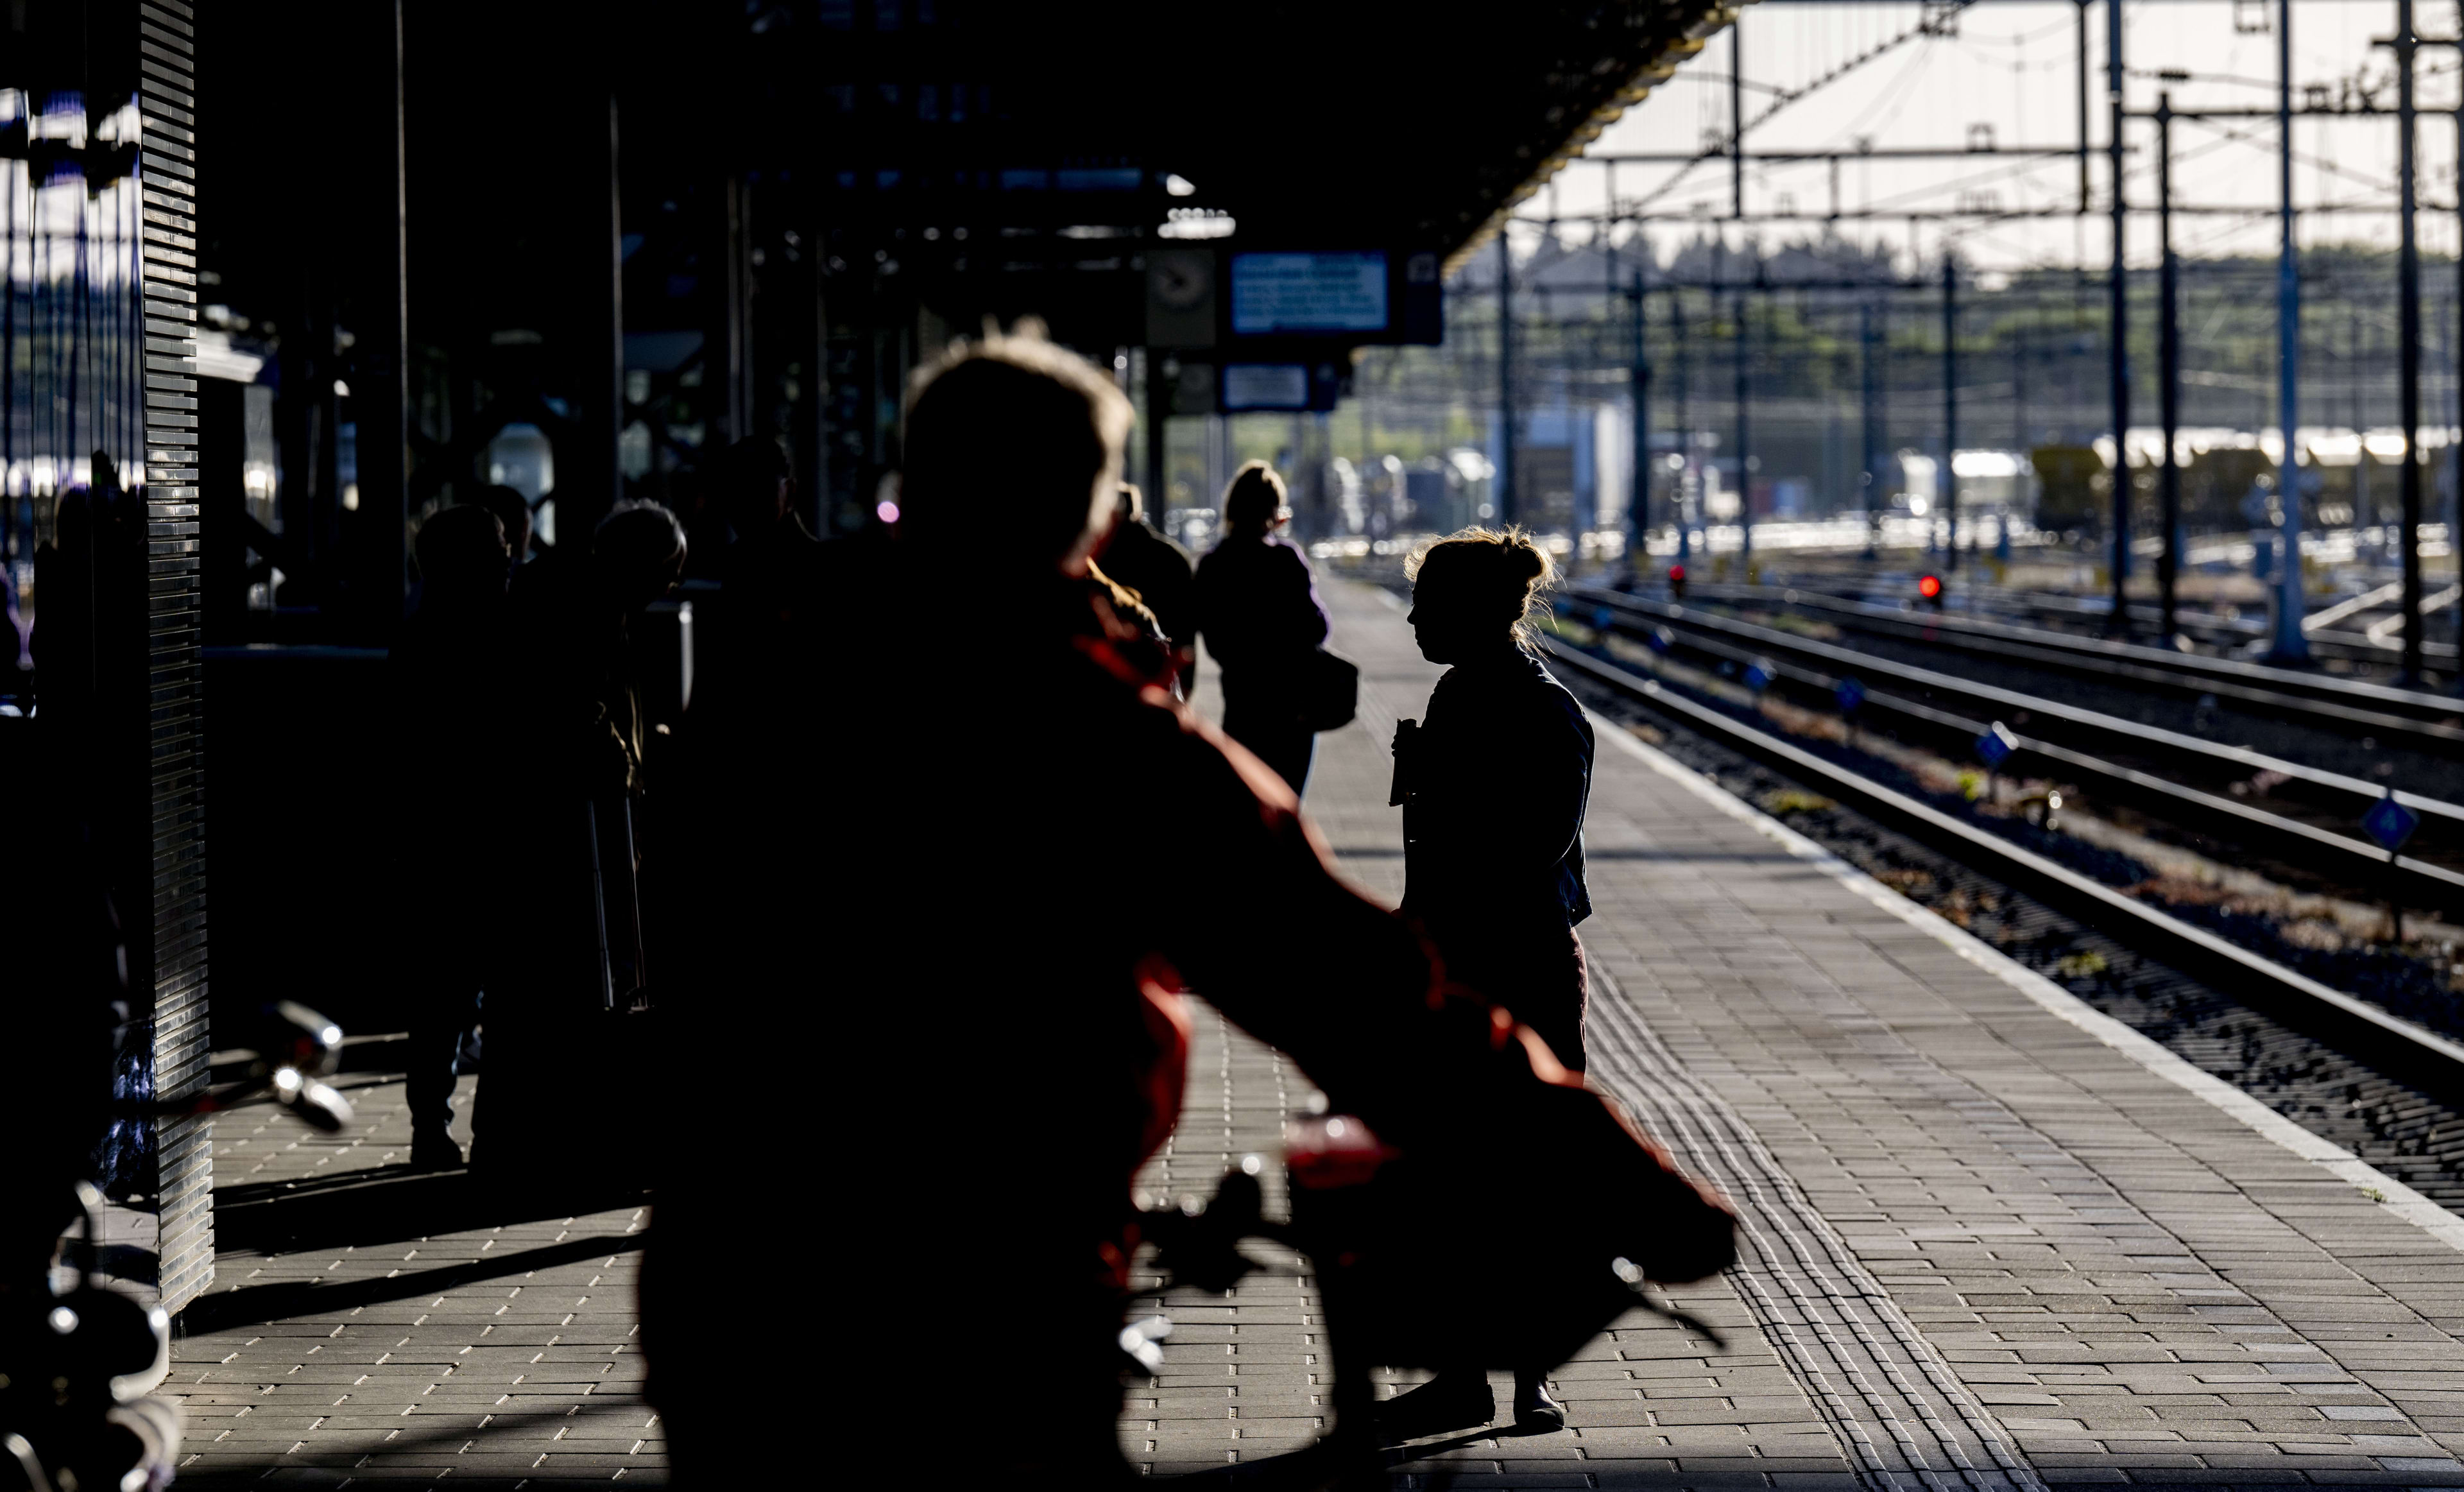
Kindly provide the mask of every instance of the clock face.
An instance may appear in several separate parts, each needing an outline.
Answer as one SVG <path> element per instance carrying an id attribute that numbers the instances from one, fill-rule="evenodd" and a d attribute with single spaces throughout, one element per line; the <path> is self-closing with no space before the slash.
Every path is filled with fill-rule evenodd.
<path id="1" fill-rule="evenodd" d="M 1212 291 L 1212 268 L 1208 256 L 1192 254 L 1156 255 L 1151 279 L 1152 292 L 1159 303 L 1174 310 L 1191 310 L 1203 303 Z"/>

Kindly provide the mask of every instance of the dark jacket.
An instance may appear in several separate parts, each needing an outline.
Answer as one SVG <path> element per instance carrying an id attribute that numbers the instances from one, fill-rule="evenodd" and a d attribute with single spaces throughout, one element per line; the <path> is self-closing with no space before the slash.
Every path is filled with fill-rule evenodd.
<path id="1" fill-rule="evenodd" d="M 1195 647 L 1198 625 L 1193 565 L 1189 556 L 1176 542 L 1148 527 L 1143 521 L 1124 520 L 1114 529 L 1097 562 L 1108 577 L 1132 590 L 1153 614 L 1165 636 L 1177 647 Z"/>
<path id="2" fill-rule="evenodd" d="M 1578 703 L 1529 652 L 1505 645 L 1494 652 L 1450 669 L 1431 694 L 1425 725 L 1405 721 L 1397 745 L 1397 781 L 1405 811 L 1407 912 L 1438 925 L 1473 917 L 1488 923 L 1578 923 L 1590 914 L 1581 836 L 1595 751 L 1593 732 Z"/>
<path id="3" fill-rule="evenodd" d="M 1296 693 L 1309 656 L 1329 636 L 1328 617 L 1316 595 L 1309 566 L 1297 548 L 1278 538 L 1234 536 L 1218 544 L 1199 563 L 1196 580 L 1199 625 L 1208 651 L 1222 669 L 1228 702 L 1263 702 Z"/>

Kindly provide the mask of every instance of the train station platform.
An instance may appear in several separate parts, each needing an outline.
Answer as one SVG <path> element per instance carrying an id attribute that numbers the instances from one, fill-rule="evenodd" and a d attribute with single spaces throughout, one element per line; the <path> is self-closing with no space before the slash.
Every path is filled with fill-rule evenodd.
<path id="1" fill-rule="evenodd" d="M 2029 1489 L 2072 1483 L 2464 1486 L 2464 1222 L 1860 874 L 1610 721 L 1602 718 L 1587 840 L 1595 916 L 1580 929 L 1593 961 L 1590 1071 L 1691 1168 L 1725 1188 L 1743 1217 L 1741 1265 L 1675 1298 L 1727 1336 L 1725 1351 L 1655 1316 L 1632 1315 L 1554 1375 L 1571 1424 L 1546 1436 L 1472 1433 L 1397 1452 L 1397 1486 Z M 1133 1388 L 1123 1444 L 1151 1474 L 1207 1472 L 1235 1484 L 1324 1427 L 1316 1320 L 1306 1279 L 1252 1279 L 1226 1298 L 1150 1297 L 1177 1325 L 1155 1380 Z M 1323 737 L 1306 803 L 1352 878 L 1390 902 L 1401 891 L 1399 811 L 1387 806 L 1392 722 L 1420 713 L 1439 670 L 1419 658 L 1396 599 L 1365 584 L 1327 580 L 1336 647 L 1364 669 L 1359 720 Z M 1202 1192 L 1243 1152 L 1271 1150 L 1308 1080 L 1273 1051 L 1207 1020 L 1181 1129 L 1145 1180 L 1157 1193 Z M 1479 1197 L 1435 1227 L 1485 1226 Z"/>
<path id="2" fill-rule="evenodd" d="M 2464 1223 L 1844 866 L 1604 718 L 1587 842 L 1597 913 L 1582 930 L 1594 962 L 1591 1070 L 1692 1169 L 1725 1188 L 1745 1219 L 1740 1267 L 1673 1297 L 1726 1336 L 1720 1349 L 1660 1317 L 1634 1314 L 1554 1374 L 1569 1428 L 1537 1437 L 1482 1430 L 1397 1451 L 1396 1486 L 2032 1491 L 2072 1483 L 2464 1485 Z M 636 1196 L 476 1198 L 457 1175 L 411 1176 L 401 1086 L 379 1058 L 343 1080 L 361 1113 L 343 1134 L 317 1136 L 261 1110 L 224 1115 L 215 1130 L 219 1279 L 187 1313 L 168 1383 L 187 1414 L 182 1486 L 437 1483 L 512 1488 L 665 1481 L 664 1434 L 643 1397 L 634 1283 L 649 1215 Z M 1320 1327 L 1306 1273 L 1254 1276 L 1226 1296 L 1150 1295 L 1175 1324 L 1157 1375 L 1131 1385 L 1121 1441 L 1140 1469 L 1212 1484 L 1274 1483 L 1272 1462 L 1326 1428 Z M 1324 736 L 1306 803 L 1351 877 L 1389 901 L 1402 889 L 1398 812 L 1386 806 L 1393 721 L 1421 713 L 1438 670 L 1419 659 L 1396 601 L 1371 586 L 1328 580 L 1337 647 L 1364 667 L 1359 721 Z M 1271 1152 L 1309 1085 L 1287 1060 L 1207 1016 L 1178 1131 L 1141 1183 L 1155 1194 L 1203 1193 L 1244 1153 Z M 960 1381 L 916 1388 L 914 1414 L 862 1432 L 913 1437 L 918 1485 L 954 1485 L 933 1470 L 930 1422 L 1034 1364 L 1034 1343 L 1001 1343 L 996 1308 Z M 832 1289 L 825 1253 L 769 1271 L 761 1288 L 810 1303 Z M 1431 1227 L 1489 1226 L 1476 1196 Z"/>
<path id="3" fill-rule="evenodd" d="M 217 1253 L 215 1284 L 185 1310 L 163 1393 L 181 1402 L 184 1419 L 178 1488 L 396 1486 L 414 1484 L 543 1489 L 617 1481 L 660 1485 L 666 1477 L 665 1432 L 640 1393 L 644 1371 L 636 1306 L 638 1267 L 649 1219 L 645 1198 L 539 1185 L 510 1194 L 481 1192 L 467 1173 L 408 1174 L 411 1127 L 402 1081 L 378 1053 L 334 1080 L 357 1107 L 356 1122 L 338 1134 L 319 1134 L 272 1108 L 238 1108 L 217 1117 L 213 1138 Z M 473 1077 L 464 1077 L 455 1135 L 467 1144 Z"/>

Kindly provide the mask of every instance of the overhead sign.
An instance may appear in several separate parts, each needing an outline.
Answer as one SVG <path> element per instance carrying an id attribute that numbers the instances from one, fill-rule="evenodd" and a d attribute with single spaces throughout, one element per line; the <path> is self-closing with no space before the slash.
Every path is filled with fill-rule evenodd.
<path id="1" fill-rule="evenodd" d="M 1309 363 L 1287 362 L 1239 362 L 1222 364 L 1220 377 L 1220 407 L 1223 412 L 1259 411 L 1325 412 L 1333 409 L 1347 387 L 1349 358 Z"/>
<path id="2" fill-rule="evenodd" d="M 1382 251 L 1231 253 L 1229 281 L 1231 329 L 1237 337 L 1352 333 L 1374 335 L 1387 333 L 1391 323 L 1388 255 Z"/>
<path id="3" fill-rule="evenodd" d="M 1310 379 L 1309 366 L 1297 363 L 1245 364 L 1226 364 L 1222 370 L 1221 405 L 1224 411 L 1254 410 L 1307 410 L 1309 406 Z"/>

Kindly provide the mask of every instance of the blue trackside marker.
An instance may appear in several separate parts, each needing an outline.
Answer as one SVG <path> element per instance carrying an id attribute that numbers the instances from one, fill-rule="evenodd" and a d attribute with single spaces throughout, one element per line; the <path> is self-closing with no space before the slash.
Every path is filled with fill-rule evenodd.
<path id="1" fill-rule="evenodd" d="M 1979 757 L 1990 768 L 1998 768 L 2018 747 L 2017 739 L 2005 724 L 1996 721 L 1976 738 L 1975 749 Z"/>
<path id="2" fill-rule="evenodd" d="M 2393 854 L 2408 841 L 2419 823 L 2419 815 L 2399 802 L 2391 789 L 2363 816 L 2362 826 L 2382 848 Z"/>
<path id="3" fill-rule="evenodd" d="M 1594 611 L 1592 619 L 1594 626 L 1598 630 L 1605 631 L 1612 629 L 1616 617 L 1614 612 L 1606 606 L 1600 606 Z"/>
<path id="4" fill-rule="evenodd" d="M 1860 709 L 1866 698 L 1866 691 L 1860 681 L 1852 676 L 1841 679 L 1835 687 L 1835 696 L 1843 714 L 1853 715 Z"/>
<path id="5" fill-rule="evenodd" d="M 1775 679 L 1775 666 L 1767 660 L 1757 660 L 1747 667 L 1745 680 L 1750 690 L 1758 693 L 1767 690 Z"/>

